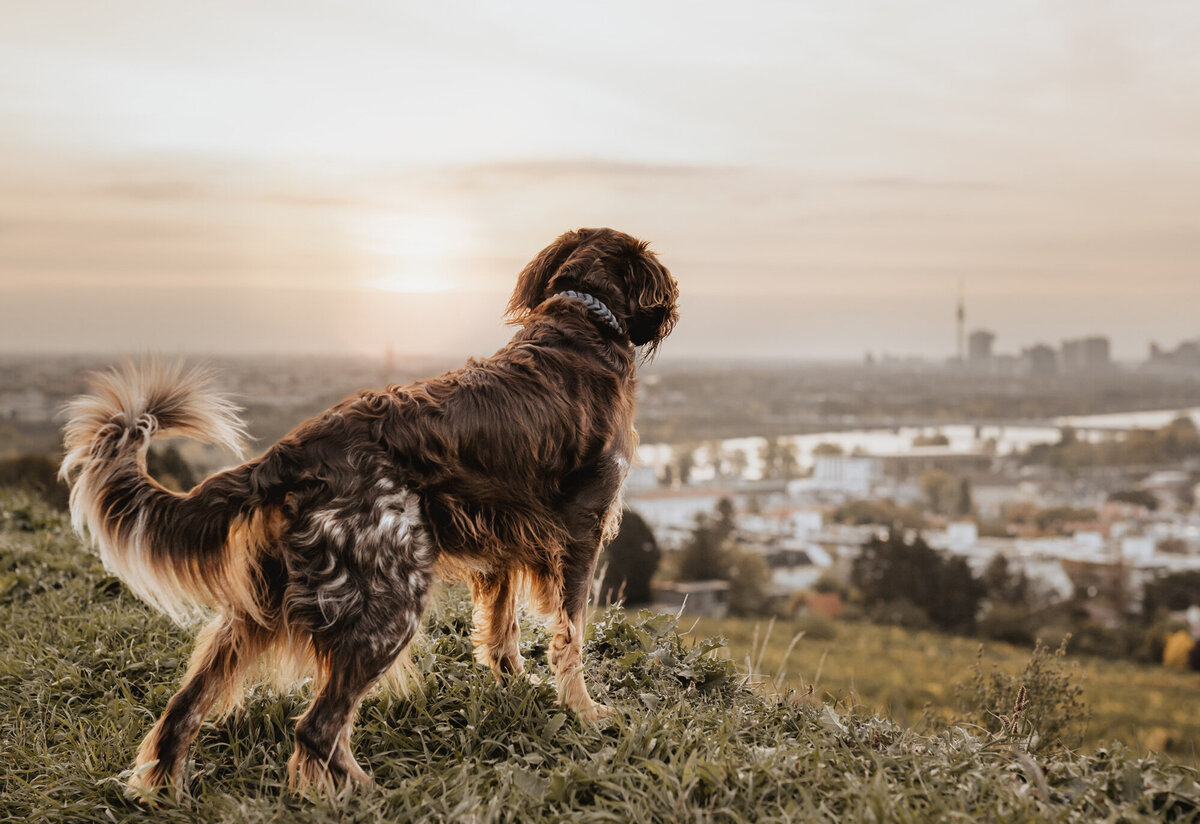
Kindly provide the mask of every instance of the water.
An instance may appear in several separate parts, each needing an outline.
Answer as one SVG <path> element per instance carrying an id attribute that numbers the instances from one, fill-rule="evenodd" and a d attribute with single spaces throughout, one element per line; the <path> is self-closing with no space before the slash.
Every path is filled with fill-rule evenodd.
<path id="1" fill-rule="evenodd" d="M 782 437 L 780 441 L 794 446 L 798 465 L 803 469 L 811 468 L 814 459 L 813 451 L 820 444 L 838 445 L 846 455 L 904 455 L 929 450 L 965 453 L 993 450 L 995 454 L 1004 455 L 1025 451 L 1032 445 L 1057 442 L 1061 436 L 1060 426 L 1071 426 L 1081 430 L 1079 438 L 1095 441 L 1108 437 L 1107 429 L 1115 433 L 1131 428 L 1159 428 L 1181 415 L 1188 415 L 1200 426 L 1200 408 L 1184 410 L 1160 410 L 1057 418 L 1054 426 L 1013 424 L 1005 426 L 961 424 L 921 427 L 902 427 L 896 430 L 855 430 L 818 433 Z M 743 437 L 720 441 L 715 454 L 710 443 L 700 447 L 694 452 L 695 468 L 690 477 L 699 483 L 716 477 L 715 457 L 722 456 L 727 463 L 740 463 L 744 466 L 743 477 L 750 479 L 762 478 L 764 466 L 762 456 L 767 443 L 764 437 Z M 642 465 L 657 471 L 677 460 L 676 447 L 667 443 L 643 444 L 638 450 Z M 939 447 L 914 447 L 913 442 L 918 436 L 928 436 L 940 433 L 948 439 L 948 445 Z"/>

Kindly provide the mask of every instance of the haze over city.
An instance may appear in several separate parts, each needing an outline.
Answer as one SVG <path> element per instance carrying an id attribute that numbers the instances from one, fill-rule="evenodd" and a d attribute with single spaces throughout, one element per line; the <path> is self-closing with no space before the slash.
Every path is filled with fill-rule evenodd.
<path id="1" fill-rule="evenodd" d="M 213 352 L 484 354 L 508 337 L 499 316 L 518 268 L 559 232 L 577 226 L 610 225 L 651 240 L 682 283 L 682 321 L 663 356 L 861 358 L 865 351 L 938 357 L 954 354 L 957 286 L 965 286 L 968 326 L 994 329 L 998 351 L 1091 334 L 1108 335 L 1118 359 L 1141 359 L 1152 339 L 1169 346 L 1198 334 L 1200 223 L 1200 11 L 1191 3 L 959 3 L 937 0 L 913 4 L 865 3 L 607 4 L 601 9 L 531 3 L 498 5 L 233 4 L 76 3 L 3 3 L 0 70 L 0 351 Z"/>

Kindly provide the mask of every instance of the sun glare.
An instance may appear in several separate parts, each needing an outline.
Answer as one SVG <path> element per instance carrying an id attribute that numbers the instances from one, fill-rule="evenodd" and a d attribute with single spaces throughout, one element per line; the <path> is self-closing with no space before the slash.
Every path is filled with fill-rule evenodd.
<path id="1" fill-rule="evenodd" d="M 446 277 L 428 273 L 408 272 L 381 276 L 368 281 L 368 287 L 374 290 L 407 293 L 433 293 L 447 291 L 453 289 L 455 284 Z"/>
<path id="2" fill-rule="evenodd" d="M 403 213 L 369 215 L 355 221 L 354 230 L 359 246 L 370 257 L 365 285 L 374 290 L 408 293 L 434 293 L 454 290 L 460 285 L 455 279 L 455 262 L 461 260 L 469 247 L 471 232 L 470 222 L 453 216 Z"/>

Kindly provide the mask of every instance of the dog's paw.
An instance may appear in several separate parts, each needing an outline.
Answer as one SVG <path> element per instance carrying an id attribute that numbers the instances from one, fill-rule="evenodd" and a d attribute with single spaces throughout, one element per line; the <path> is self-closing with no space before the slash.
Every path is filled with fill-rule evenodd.
<path id="1" fill-rule="evenodd" d="M 147 806 L 154 806 L 172 793 L 172 787 L 169 781 L 158 769 L 158 761 L 154 760 L 137 766 L 132 770 L 127 770 L 121 774 L 125 779 L 124 795 L 128 798 Z M 176 787 L 175 794 L 179 796 L 179 791 Z"/>
<path id="2" fill-rule="evenodd" d="M 618 714 L 616 710 L 603 704 L 595 703 L 590 706 L 582 709 L 577 713 L 582 722 L 593 724 L 600 724 L 610 719 L 615 718 Z"/>

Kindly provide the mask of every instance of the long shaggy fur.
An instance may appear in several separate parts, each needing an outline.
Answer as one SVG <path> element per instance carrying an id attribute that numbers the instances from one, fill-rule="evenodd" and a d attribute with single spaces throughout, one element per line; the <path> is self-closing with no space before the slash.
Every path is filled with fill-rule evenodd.
<path id="1" fill-rule="evenodd" d="M 233 405 L 210 390 L 211 374 L 202 368 L 183 375 L 180 366 L 151 362 L 139 370 L 131 365 L 93 376 L 93 394 L 74 399 L 67 408 L 70 419 L 64 430 L 65 455 L 59 474 L 71 482 L 70 509 L 75 530 L 92 535 L 106 568 L 121 579 L 142 599 L 182 623 L 200 616 L 202 606 L 235 605 L 240 611 L 255 612 L 258 604 L 251 591 L 251 563 L 257 552 L 238 551 L 240 544 L 254 543 L 261 512 L 238 513 L 221 505 L 210 486 L 202 486 L 184 496 L 165 489 L 146 474 L 146 457 L 151 439 L 157 436 L 181 436 L 222 445 L 240 455 L 246 434 Z"/>
<path id="2" fill-rule="evenodd" d="M 237 448 L 245 433 L 232 405 L 209 390 L 209 374 L 158 366 L 119 369 L 94 377 L 94 392 L 71 403 L 62 473 L 72 483 L 71 512 L 77 529 L 92 536 L 106 565 L 140 597 L 181 622 L 216 612 L 200 635 L 183 684 L 143 743 L 130 785 L 144 793 L 178 782 L 187 749 L 207 713 L 237 704 L 246 675 L 263 659 L 275 671 L 302 669 L 315 675 L 315 697 L 298 724 L 289 773 L 295 786 L 327 788 L 368 779 L 351 754 L 349 740 L 357 705 L 370 686 L 397 673 L 421 618 L 434 572 L 467 582 L 474 600 L 476 657 L 500 678 L 521 673 L 516 604 L 524 597 L 552 631 L 548 654 L 561 703 L 592 721 L 609 713 L 589 696 L 583 677 L 582 638 L 596 555 L 618 527 L 620 487 L 635 450 L 636 346 L 649 357 L 676 323 L 677 285 L 645 243 L 611 229 L 583 229 L 562 235 L 522 270 L 507 311 L 518 332 L 496 355 L 426 381 L 360 393 L 302 424 L 256 459 L 209 478 L 185 495 L 166 490 L 145 472 L 148 443 L 157 435 L 182 435 Z M 615 326 L 590 314 L 599 300 L 611 310 Z"/>

